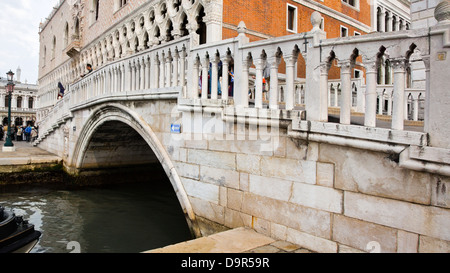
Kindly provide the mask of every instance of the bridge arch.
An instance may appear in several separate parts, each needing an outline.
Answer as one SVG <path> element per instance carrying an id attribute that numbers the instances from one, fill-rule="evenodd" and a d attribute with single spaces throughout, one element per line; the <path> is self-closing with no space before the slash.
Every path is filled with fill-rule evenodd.
<path id="1" fill-rule="evenodd" d="M 201 233 L 197 223 L 196 217 L 180 178 L 172 161 L 168 153 L 149 124 L 137 113 L 122 104 L 116 103 L 109 103 L 97 107 L 91 113 L 80 132 L 74 149 L 73 156 L 70 162 L 70 167 L 79 170 L 83 168 L 85 156 L 88 151 L 90 143 L 98 130 L 109 123 L 120 123 L 132 128 L 145 142 L 152 151 L 163 168 L 175 192 L 187 221 L 192 234 L 197 237 L 201 237 Z"/>

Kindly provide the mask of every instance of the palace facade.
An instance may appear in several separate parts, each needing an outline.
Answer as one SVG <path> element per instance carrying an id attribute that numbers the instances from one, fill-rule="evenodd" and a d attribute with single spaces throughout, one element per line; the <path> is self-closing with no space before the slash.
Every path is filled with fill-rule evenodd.
<path id="1" fill-rule="evenodd" d="M 11 106 L 11 117 L 13 125 L 17 126 L 21 126 L 30 124 L 34 124 L 36 120 L 38 88 L 38 86 L 34 84 L 22 83 L 20 78 L 21 70 L 22 69 L 18 68 L 15 75 L 16 78 L 14 82 L 15 84 L 14 91 L 12 95 Z M 0 77 L 0 116 L 2 125 L 7 125 L 8 121 L 8 95 L 6 91 L 6 87 L 7 83 L 6 77 Z"/>

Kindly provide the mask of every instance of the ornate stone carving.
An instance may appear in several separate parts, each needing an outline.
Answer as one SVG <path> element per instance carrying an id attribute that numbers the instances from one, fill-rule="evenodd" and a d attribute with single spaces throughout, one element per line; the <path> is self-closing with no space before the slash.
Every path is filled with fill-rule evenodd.
<path id="1" fill-rule="evenodd" d="M 435 10 L 434 15 L 437 21 L 441 23 L 444 22 L 450 22 L 450 0 L 443 0 L 436 6 Z"/>

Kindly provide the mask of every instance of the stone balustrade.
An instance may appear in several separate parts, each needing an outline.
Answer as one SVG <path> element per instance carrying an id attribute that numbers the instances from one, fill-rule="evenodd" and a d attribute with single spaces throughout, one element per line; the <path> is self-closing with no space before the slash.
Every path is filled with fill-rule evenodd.
<path id="1" fill-rule="evenodd" d="M 162 44 L 115 61 L 111 62 L 71 85 L 70 107 L 97 98 L 128 92 L 145 92 L 165 88 L 180 87 L 179 104 L 186 106 L 193 105 L 214 105 L 223 109 L 231 103 L 235 109 L 245 109 L 254 108 L 263 111 L 275 110 L 274 118 L 279 118 L 279 111 L 300 111 L 304 114 L 293 114 L 292 117 L 304 117 L 305 120 L 294 120 L 293 129 L 301 131 L 308 127 L 301 122 L 329 122 L 329 107 L 339 107 L 339 124 L 348 126 L 352 125 L 352 112 L 359 112 L 363 114 L 363 121 L 358 125 L 369 128 L 381 127 L 387 130 L 404 131 L 406 119 L 419 120 L 419 114 L 427 121 L 426 107 L 428 96 L 425 90 L 406 89 L 406 70 L 409 64 L 409 57 L 414 53 L 419 55 L 426 68 L 427 82 L 430 81 L 430 41 L 428 30 L 405 30 L 394 33 L 378 33 L 348 38 L 325 39 L 325 32 L 316 27 L 318 14 L 312 16 L 314 29 L 310 32 L 249 43 L 245 33 L 245 25 L 241 23 L 238 29 L 239 35 L 235 38 L 191 47 L 191 37 L 186 37 Z M 377 84 L 377 69 L 387 58 L 392 65 L 393 71 L 393 84 Z M 426 131 L 411 138 L 401 136 L 403 140 L 414 139 L 416 145 L 426 145 L 429 140 L 427 134 L 432 137 L 433 132 Z M 352 78 L 352 72 L 355 67 L 364 72 L 365 84 L 362 79 Z M 380 125 L 376 114 L 391 116 L 390 123 Z M 298 78 L 298 62 L 304 62 L 305 78 Z M 332 67 L 341 74 L 339 79 L 332 79 L 327 76 Z M 439 39 L 447 34 L 446 27 L 435 31 L 434 38 Z M 270 75 L 269 80 L 264 87 L 262 78 Z M 235 74 L 232 80 L 229 75 L 231 71 Z M 265 114 L 265 118 L 272 116 Z M 407 141 L 405 145 L 412 144 Z"/>

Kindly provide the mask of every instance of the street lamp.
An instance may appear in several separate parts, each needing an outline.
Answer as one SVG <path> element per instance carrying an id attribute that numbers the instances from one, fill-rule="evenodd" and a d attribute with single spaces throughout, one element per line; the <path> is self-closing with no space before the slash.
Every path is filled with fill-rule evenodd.
<path id="1" fill-rule="evenodd" d="M 8 106 L 9 104 L 8 111 L 8 123 L 7 136 L 3 149 L 4 152 L 10 152 L 15 151 L 15 149 L 11 136 L 11 103 L 12 95 L 14 88 L 15 85 L 13 81 L 14 79 L 14 73 L 10 70 L 7 74 L 7 80 L 8 82 L 6 86 L 6 90 L 8 95 Z"/>

